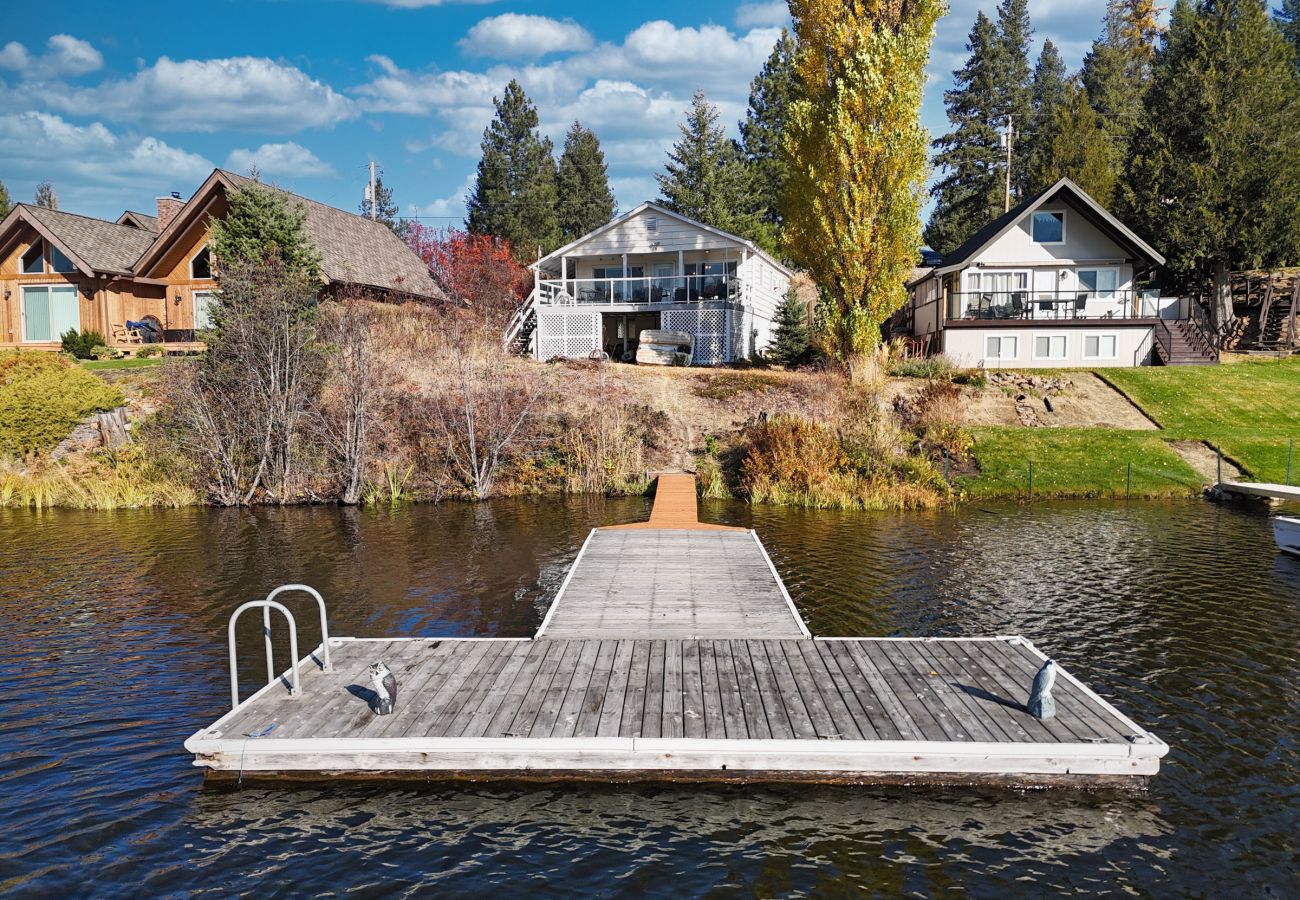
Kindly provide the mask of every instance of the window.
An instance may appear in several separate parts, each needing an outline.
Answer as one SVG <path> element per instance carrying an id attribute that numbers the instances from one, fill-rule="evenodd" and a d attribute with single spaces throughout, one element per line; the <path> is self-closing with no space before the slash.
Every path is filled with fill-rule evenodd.
<path id="1" fill-rule="evenodd" d="M 75 267 L 65 254 L 60 251 L 57 247 L 51 245 L 50 250 L 50 258 L 52 271 L 60 273 L 69 273 L 75 271 Z"/>
<path id="2" fill-rule="evenodd" d="M 193 257 L 190 263 L 190 273 L 192 279 L 212 279 L 210 248 L 206 245 Z"/>
<path id="3" fill-rule="evenodd" d="M 1000 336 L 987 336 L 986 341 L 986 359 L 1002 360 L 1015 359 L 1018 352 L 1018 340 L 1017 336 L 1004 335 Z"/>
<path id="4" fill-rule="evenodd" d="M 1040 335 L 1035 337 L 1034 354 L 1034 359 L 1065 359 L 1067 352 L 1067 337 L 1063 335 Z"/>
<path id="5" fill-rule="evenodd" d="M 1084 342 L 1083 356 L 1087 359 L 1113 359 L 1117 357 L 1117 335 L 1111 334 L 1101 334 L 1099 335 L 1085 335 Z"/>
<path id="6" fill-rule="evenodd" d="M 52 285 L 22 287 L 23 340 L 27 342 L 56 342 L 67 330 L 80 330 L 79 302 L 76 288 L 72 286 Z"/>
<path id="7" fill-rule="evenodd" d="M 1078 275 L 1080 293 L 1088 293 L 1090 298 L 1111 300 L 1115 298 L 1118 281 L 1118 269 L 1098 269 L 1094 270 L 1079 270 Z"/>
<path id="8" fill-rule="evenodd" d="M 193 291 L 194 313 L 194 330 L 203 330 L 212 328 L 211 309 L 215 302 L 213 291 Z"/>
<path id="9" fill-rule="evenodd" d="M 648 216 L 646 219 L 646 230 L 650 233 L 657 233 L 657 229 L 658 221 L 657 216 Z"/>
<path id="10" fill-rule="evenodd" d="M 44 272 L 43 248 L 43 241 L 37 239 L 21 257 L 21 273 L 26 274 L 40 274 Z"/>
<path id="11" fill-rule="evenodd" d="M 1061 212 L 1034 212 L 1032 219 L 1032 239 L 1035 243 L 1046 244 L 1055 244 L 1064 242 L 1065 227 L 1064 222 L 1065 214 Z"/>

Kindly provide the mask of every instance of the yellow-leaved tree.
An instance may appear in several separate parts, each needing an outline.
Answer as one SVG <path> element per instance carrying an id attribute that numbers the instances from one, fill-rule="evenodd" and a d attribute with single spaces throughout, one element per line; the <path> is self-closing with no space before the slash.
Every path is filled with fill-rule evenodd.
<path id="1" fill-rule="evenodd" d="M 920 211 L 927 165 L 928 133 L 918 121 L 926 66 L 937 19 L 947 9 L 943 0 L 790 0 L 797 45 L 795 63 L 798 85 L 781 141 L 789 170 L 784 201 L 784 244 L 794 261 L 812 274 L 822 293 L 818 336 L 827 354 L 842 360 L 872 348 L 879 339 L 879 325 L 905 301 L 905 279 L 916 261 L 920 244 Z"/>

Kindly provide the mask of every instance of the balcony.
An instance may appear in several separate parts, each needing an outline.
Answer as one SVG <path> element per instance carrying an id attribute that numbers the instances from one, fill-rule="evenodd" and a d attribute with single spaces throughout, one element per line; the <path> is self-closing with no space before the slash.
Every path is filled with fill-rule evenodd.
<path id="1" fill-rule="evenodd" d="M 664 304 L 719 300 L 736 300 L 741 297 L 742 282 L 736 275 L 690 275 L 686 276 L 660 276 L 592 279 L 542 280 L 538 282 L 538 299 L 542 304 L 563 305 Z"/>
<path id="2" fill-rule="evenodd" d="M 1109 320 L 1179 318 L 1179 302 L 1177 298 L 1162 298 L 1158 292 L 1128 290 L 1049 292 L 1018 290 L 1001 292 L 982 291 L 949 294 L 949 320 L 1048 321 L 1083 319 Z"/>

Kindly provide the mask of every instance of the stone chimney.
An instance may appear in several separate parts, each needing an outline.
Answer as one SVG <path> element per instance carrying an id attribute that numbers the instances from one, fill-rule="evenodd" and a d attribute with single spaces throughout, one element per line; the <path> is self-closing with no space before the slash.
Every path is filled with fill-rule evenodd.
<path id="1" fill-rule="evenodd" d="M 162 233 L 168 226 L 185 203 L 180 197 L 179 192 L 173 192 L 170 196 L 156 198 L 158 225 L 158 233 Z"/>

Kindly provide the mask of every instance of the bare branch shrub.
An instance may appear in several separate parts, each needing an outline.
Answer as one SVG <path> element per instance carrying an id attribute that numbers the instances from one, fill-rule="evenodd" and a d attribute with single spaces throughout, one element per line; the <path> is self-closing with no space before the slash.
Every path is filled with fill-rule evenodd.
<path id="1" fill-rule="evenodd" d="M 361 502 L 366 487 L 368 470 L 374 455 L 374 430 L 392 374 L 376 338 L 374 326 L 378 315 L 375 306 L 355 291 L 341 296 L 323 309 L 319 329 L 329 357 L 318 406 L 317 424 L 328 454 L 330 473 L 335 484 L 339 501 L 347 506 Z M 391 485 L 393 478 L 390 472 L 387 480 Z"/>

